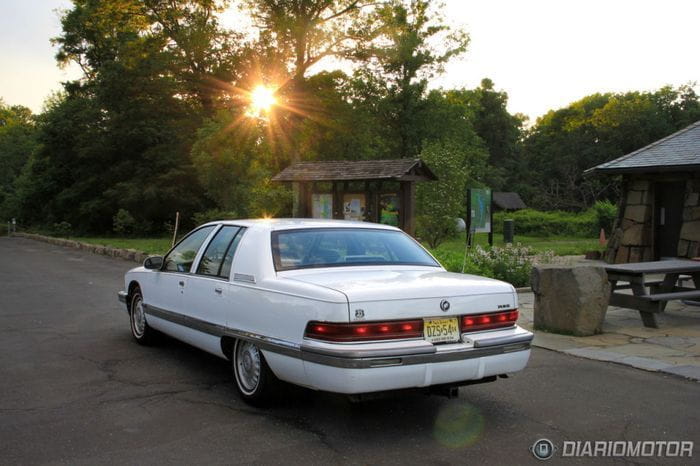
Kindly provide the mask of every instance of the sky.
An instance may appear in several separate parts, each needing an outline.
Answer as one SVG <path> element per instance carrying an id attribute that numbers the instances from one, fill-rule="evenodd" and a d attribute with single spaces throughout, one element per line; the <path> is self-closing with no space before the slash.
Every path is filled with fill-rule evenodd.
<path id="1" fill-rule="evenodd" d="M 506 91 L 509 96 L 508 111 L 526 114 L 533 120 L 550 110 L 559 108 L 595 92 L 651 91 L 667 84 L 676 86 L 700 80 L 700 1 L 694 0 L 529 0 L 447 0 L 444 12 L 452 25 L 464 27 L 470 35 L 471 43 L 464 57 L 448 65 L 444 75 L 435 80 L 431 86 L 449 88 L 464 87 L 473 88 L 485 77 L 492 79 L 497 89 Z M 60 70 L 54 58 L 56 52 L 49 39 L 60 34 L 58 9 L 71 7 L 69 0 L 0 0 L 0 97 L 8 104 L 22 104 L 39 113 L 46 97 L 61 87 L 61 82 L 79 77 L 81 71 L 74 65 Z"/>

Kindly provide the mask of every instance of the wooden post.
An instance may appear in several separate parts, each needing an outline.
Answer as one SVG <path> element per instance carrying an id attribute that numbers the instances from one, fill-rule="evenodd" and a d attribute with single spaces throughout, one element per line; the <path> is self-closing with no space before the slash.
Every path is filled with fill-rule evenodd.
<path id="1" fill-rule="evenodd" d="M 177 237 L 177 233 L 179 225 L 179 212 L 180 211 L 176 212 L 175 227 L 174 225 L 173 237 L 171 243 L 171 249 L 175 244 L 175 242 Z"/>
<path id="2" fill-rule="evenodd" d="M 490 225 L 490 229 L 488 235 L 488 241 L 490 246 L 493 246 L 493 232 L 494 228 L 493 221 L 493 190 L 490 190 L 490 197 L 489 201 L 490 205 L 490 221 L 489 219 Z"/>
<path id="3" fill-rule="evenodd" d="M 472 243 L 472 238 L 471 227 L 472 223 L 471 200 L 471 190 L 467 188 L 466 205 L 466 215 L 465 222 L 466 226 L 465 233 L 465 242 L 467 247 L 471 247 Z"/>

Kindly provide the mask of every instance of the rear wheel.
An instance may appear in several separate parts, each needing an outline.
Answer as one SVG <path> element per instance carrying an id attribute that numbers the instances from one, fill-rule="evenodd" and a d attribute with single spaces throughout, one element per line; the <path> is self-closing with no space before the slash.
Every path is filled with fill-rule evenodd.
<path id="1" fill-rule="evenodd" d="M 138 344 L 147 345 L 153 343 L 155 336 L 155 331 L 147 324 L 142 294 L 140 288 L 136 287 L 131 293 L 130 306 L 130 324 L 132 335 Z"/>
<path id="2" fill-rule="evenodd" d="M 251 342 L 238 339 L 235 344 L 232 353 L 232 365 L 238 391 L 243 400 L 250 404 L 258 406 L 262 405 L 269 401 L 272 397 L 277 380 L 267 364 L 262 353 L 258 347 Z"/>

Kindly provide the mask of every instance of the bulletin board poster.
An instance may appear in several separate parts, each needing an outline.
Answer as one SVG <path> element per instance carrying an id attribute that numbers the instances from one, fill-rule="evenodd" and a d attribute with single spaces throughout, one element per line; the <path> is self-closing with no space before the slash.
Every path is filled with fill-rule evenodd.
<path id="1" fill-rule="evenodd" d="M 344 219 L 347 220 L 363 221 L 365 217 L 366 207 L 366 200 L 364 194 L 344 194 L 343 207 Z"/>
<path id="2" fill-rule="evenodd" d="M 399 196 L 395 193 L 389 193 L 387 194 L 380 194 L 379 199 L 379 212 L 380 214 L 379 223 L 399 227 Z"/>
<path id="3" fill-rule="evenodd" d="M 325 219 L 332 219 L 332 213 L 333 195 L 329 193 L 312 193 L 312 218 Z"/>
<path id="4" fill-rule="evenodd" d="M 491 220 L 492 198 L 492 190 L 487 188 L 481 189 L 472 188 L 468 190 L 469 192 L 469 200 L 471 217 L 470 230 L 471 232 L 480 233 L 491 233 L 492 229 Z"/>

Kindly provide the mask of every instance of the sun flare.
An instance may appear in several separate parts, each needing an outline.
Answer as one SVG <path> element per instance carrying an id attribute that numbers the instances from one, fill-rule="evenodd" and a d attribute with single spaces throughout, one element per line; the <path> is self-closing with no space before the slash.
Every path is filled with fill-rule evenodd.
<path id="1" fill-rule="evenodd" d="M 272 106 L 276 104 L 277 100 L 275 96 L 275 90 L 263 85 L 259 85 L 254 88 L 250 95 L 250 107 L 251 112 L 258 115 L 269 112 Z"/>

